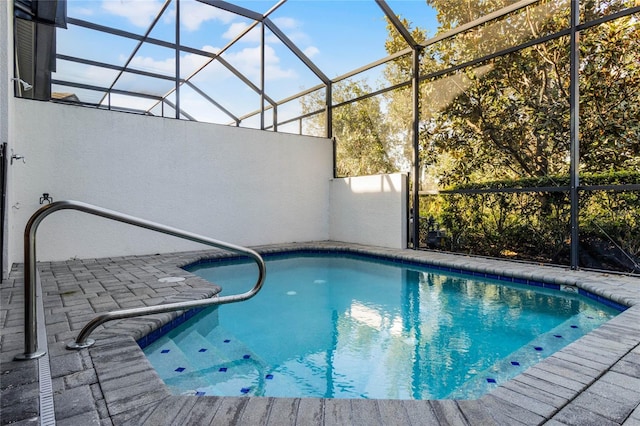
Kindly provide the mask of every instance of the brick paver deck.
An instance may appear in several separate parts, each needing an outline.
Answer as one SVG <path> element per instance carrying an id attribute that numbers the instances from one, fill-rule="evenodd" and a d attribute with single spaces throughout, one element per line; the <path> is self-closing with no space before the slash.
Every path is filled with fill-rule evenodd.
<path id="1" fill-rule="evenodd" d="M 138 346 L 136 340 L 176 318 L 177 313 L 163 314 L 108 323 L 94 332 L 95 346 L 79 351 L 69 351 L 64 347 L 96 313 L 121 308 L 155 305 L 169 300 L 211 297 L 217 288 L 178 267 L 199 259 L 219 255 L 220 251 L 208 251 L 47 263 L 39 263 L 48 349 L 52 388 L 42 390 L 38 377 L 39 361 L 14 361 L 12 357 L 24 351 L 22 266 L 16 267 L 0 287 L 2 332 L 0 351 L 1 423 L 36 424 L 41 420 L 47 422 L 47 400 L 39 395 L 52 394 L 55 422 L 59 425 L 180 425 L 184 424 L 299 425 L 492 425 L 542 424 L 557 425 L 640 425 L 640 279 L 630 277 L 430 252 L 419 252 L 322 242 L 258 247 L 258 251 L 307 248 L 345 248 L 481 272 L 576 286 L 631 307 L 612 320 L 477 400 L 447 400 L 427 401 L 249 397 L 175 396 L 170 394 Z M 181 282 L 159 282 L 160 277 L 185 277 Z"/>

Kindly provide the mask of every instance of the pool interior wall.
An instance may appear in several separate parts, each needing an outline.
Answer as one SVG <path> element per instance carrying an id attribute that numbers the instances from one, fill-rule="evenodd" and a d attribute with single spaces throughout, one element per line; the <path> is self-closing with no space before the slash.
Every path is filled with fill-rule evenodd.
<path id="1" fill-rule="evenodd" d="M 639 278 L 431 252 L 420 252 L 329 242 L 316 242 L 253 247 L 263 253 L 303 249 L 338 249 L 393 257 L 408 261 L 426 261 L 432 265 L 469 270 L 476 272 L 576 287 L 629 308 L 597 329 L 477 400 L 400 401 L 386 400 L 342 400 L 311 398 L 213 397 L 171 396 L 149 363 L 136 341 L 171 323 L 179 314 L 163 314 L 108 323 L 94 333 L 95 347 L 78 352 L 69 351 L 64 347 L 96 313 L 119 308 L 157 304 L 169 299 L 187 299 L 212 296 L 215 292 L 211 285 L 178 267 L 203 259 L 224 254 L 214 250 L 163 255 L 77 260 L 39 264 L 53 381 L 56 421 L 69 424 L 363 424 L 540 424 L 550 421 L 555 424 L 639 424 L 640 418 L 640 284 Z M 13 356 L 22 351 L 24 340 L 22 317 L 24 283 L 21 267 L 14 267 L 9 279 L 2 282 L 3 335 L 1 342 L 3 376 L 2 385 L 2 422 L 31 421 L 38 416 L 37 368 L 33 363 L 13 361 Z M 183 283 L 160 283 L 158 279 L 171 276 L 184 277 Z"/>
<path id="2" fill-rule="evenodd" d="M 148 357 L 174 394 L 178 395 L 269 396 L 394 399 L 477 398 L 595 328 L 627 308 L 614 302 L 598 303 L 598 296 L 583 290 L 579 296 L 576 288 L 530 280 L 507 279 L 490 274 L 471 274 L 456 268 L 432 268 L 423 262 L 397 262 L 383 256 L 354 254 L 344 250 L 297 250 L 265 255 L 269 272 L 259 301 L 248 301 L 246 307 L 239 305 L 206 311 L 196 319 L 175 329 L 150 345 L 157 335 L 140 342 Z M 389 294 L 382 299 L 368 300 L 376 294 L 384 294 L 387 287 L 394 295 L 407 276 L 397 271 L 406 270 L 437 275 L 448 281 L 444 285 L 452 291 L 432 291 L 430 286 L 422 288 L 420 297 L 448 306 L 460 314 L 448 319 L 437 320 L 431 307 L 424 306 L 419 320 L 415 316 L 411 322 L 397 303 L 405 303 Z M 252 280 L 255 267 L 241 256 L 199 261 L 183 268 L 216 284 L 239 286 Z M 357 300 L 358 307 L 369 306 L 384 322 L 366 332 L 367 338 L 354 343 L 338 332 L 340 318 L 348 322 L 351 315 L 343 310 Z M 503 287 L 511 296 L 491 308 L 454 290 L 463 282 L 473 286 Z M 289 327 L 272 329 L 272 325 L 282 324 L 276 312 L 283 312 L 274 303 L 295 303 L 294 311 L 287 310 L 287 318 L 305 315 L 307 304 L 320 303 L 313 313 L 314 321 L 303 326 L 304 318 Z M 528 320 L 527 311 L 552 300 L 573 300 L 570 308 L 564 304 L 559 318 L 544 311 Z M 393 339 L 388 329 L 401 315 L 406 328 Z M 476 333 L 477 326 L 464 331 L 471 318 L 487 322 L 487 329 L 481 334 Z M 330 280 L 332 291 L 315 293 L 319 276 Z M 332 302 L 341 292 L 335 286 L 356 290 L 360 296 L 345 294 L 342 302 Z M 433 375 L 435 365 L 440 365 L 440 379 L 434 377 L 417 382 L 409 377 Z M 415 354 L 418 348 L 407 342 L 426 333 L 420 355 Z M 512 297 L 523 297 L 524 312 L 512 306 Z M 366 367 L 360 363 L 368 359 L 367 365 L 394 365 L 393 370 Z M 425 330 L 417 332 L 415 321 L 427 321 Z M 331 265 L 341 268 L 339 274 L 328 276 Z M 578 306 L 591 311 L 574 318 Z M 292 331 L 297 337 L 310 333 L 314 338 L 287 338 Z M 353 270 L 347 282 L 342 268 Z M 503 333 L 516 333 L 513 339 L 499 337 Z M 505 321 L 495 321 L 495 315 L 507 315 Z M 321 372 L 321 368 L 332 370 L 332 378 Z M 433 327 L 439 330 L 435 337 L 428 332 Z M 289 271 L 300 271 L 303 275 L 292 276 Z M 242 326 L 245 316 L 252 325 Z M 226 318 L 224 327 L 219 325 L 221 318 Z M 398 382 L 400 376 L 406 376 L 405 382 Z M 291 345 L 309 345 L 306 349 Z M 229 265 L 231 270 L 218 270 Z M 262 327 L 266 318 L 269 326 Z M 476 343 L 469 347 L 469 339 Z"/>
<path id="3" fill-rule="evenodd" d="M 571 284 L 562 284 L 555 282 L 547 282 L 532 278 L 523 278 L 515 276 L 507 276 L 484 271 L 478 271 L 430 263 L 428 260 L 420 260 L 385 256 L 373 253 L 355 251 L 345 248 L 338 249 L 307 249 L 285 250 L 278 252 L 268 252 L 261 254 L 265 260 L 274 259 L 290 256 L 319 255 L 332 255 L 341 254 L 351 257 L 416 267 L 427 268 L 432 271 L 438 271 L 452 273 L 470 277 L 481 278 L 550 289 L 566 292 L 576 292 L 580 295 L 612 308 L 620 312 L 626 310 L 628 306 Z M 195 266 L 211 265 L 218 263 L 226 263 L 236 260 L 240 260 L 244 258 L 237 256 L 205 258 L 183 266 L 182 268 L 190 272 Z"/>
<path id="4" fill-rule="evenodd" d="M 427 260 L 421 260 L 378 254 L 346 247 L 338 247 L 336 248 L 310 248 L 284 249 L 280 251 L 276 249 L 264 250 L 260 252 L 265 260 L 295 255 L 315 255 L 342 254 L 353 257 L 393 263 L 417 267 L 425 267 L 431 270 L 459 274 L 463 276 L 489 279 L 535 287 L 539 287 L 564 292 L 576 293 L 620 312 L 625 311 L 629 306 L 613 300 L 607 297 L 577 286 L 570 280 L 565 283 L 559 277 L 555 277 L 553 282 L 546 282 L 534 277 L 529 278 L 510 275 L 501 275 L 495 272 L 477 271 L 462 268 L 431 263 Z M 207 308 L 200 308 L 187 311 L 179 315 L 170 322 L 153 331 L 137 340 L 138 345 L 143 349 L 155 341 L 202 311 Z M 219 264 L 224 264 L 236 261 L 241 262 L 246 261 L 244 257 L 226 253 L 216 253 L 211 257 L 203 257 L 181 266 L 184 270 L 189 271 L 196 267 Z"/>

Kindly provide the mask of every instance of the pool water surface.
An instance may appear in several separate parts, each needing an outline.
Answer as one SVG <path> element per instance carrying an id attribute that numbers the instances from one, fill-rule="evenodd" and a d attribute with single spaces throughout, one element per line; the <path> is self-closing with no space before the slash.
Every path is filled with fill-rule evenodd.
<path id="1" fill-rule="evenodd" d="M 469 399 L 478 397 L 612 318 L 618 311 L 581 295 L 529 285 L 522 285 L 452 273 L 431 270 L 425 266 L 401 264 L 341 253 L 337 255 L 317 254 L 267 256 L 267 278 L 260 293 L 248 301 L 207 309 L 144 348 L 145 354 L 173 393 L 197 395 L 401 399 Z M 256 264 L 233 261 L 192 266 L 188 270 L 223 287 L 223 295 L 244 292 L 253 285 L 257 271 Z"/>

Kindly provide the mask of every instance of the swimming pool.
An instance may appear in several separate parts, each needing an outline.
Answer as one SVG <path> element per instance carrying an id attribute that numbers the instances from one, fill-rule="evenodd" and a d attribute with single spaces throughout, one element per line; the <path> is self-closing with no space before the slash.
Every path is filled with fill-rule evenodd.
<path id="1" fill-rule="evenodd" d="M 493 279 L 478 280 L 462 274 L 438 272 L 416 264 L 404 265 L 343 253 L 338 255 L 282 255 L 267 257 L 268 276 L 264 288 L 256 297 L 246 302 L 207 310 L 145 348 L 147 356 L 173 393 L 203 395 L 250 395 L 295 397 L 416 399 L 475 398 L 515 375 L 611 318 L 617 311 L 576 294 L 558 292 L 559 286 L 542 287 L 541 283 L 509 284 Z M 188 268 L 224 288 L 223 295 L 244 291 L 255 272 L 252 265 L 236 262 L 218 263 Z"/>

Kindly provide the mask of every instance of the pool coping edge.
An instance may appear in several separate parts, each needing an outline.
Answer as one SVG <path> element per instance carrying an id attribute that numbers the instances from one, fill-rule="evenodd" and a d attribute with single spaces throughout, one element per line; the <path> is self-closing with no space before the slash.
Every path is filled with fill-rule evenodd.
<path id="1" fill-rule="evenodd" d="M 555 283 L 575 286 L 631 307 L 602 326 L 591 332 L 480 398 L 463 404 L 488 413 L 495 419 L 525 419 L 542 421 L 552 417 L 601 377 L 640 342 L 640 333 L 631 341 L 621 345 L 613 339 L 608 341 L 594 332 L 617 327 L 626 327 L 630 319 L 636 323 L 640 320 L 640 308 L 638 304 L 638 295 L 616 292 L 621 285 L 603 285 L 602 280 L 607 279 L 608 274 L 600 274 L 601 278 L 597 280 L 592 273 L 586 274 L 560 267 L 542 267 L 482 259 L 429 252 L 416 252 L 410 251 L 322 242 L 253 247 L 259 253 L 274 253 L 282 251 L 319 248 L 325 250 L 333 248 L 354 253 L 373 253 L 387 257 L 399 258 L 417 262 L 421 260 L 438 265 L 451 266 L 467 270 L 486 273 L 506 272 L 509 276 L 532 280 L 549 281 L 550 268 L 565 275 L 553 279 Z M 111 391 L 108 385 L 103 391 L 111 417 L 115 423 L 143 422 L 157 417 L 157 410 L 165 412 L 163 407 L 172 406 L 185 397 L 170 395 L 157 389 L 166 388 L 149 363 L 149 369 L 135 376 L 122 377 L 115 388 L 132 387 L 139 390 L 139 394 L 123 396 L 121 392 Z M 539 403 L 544 409 L 534 409 L 527 396 L 510 390 L 511 383 L 526 375 L 527 382 L 541 370 L 554 375 L 543 379 L 538 377 L 541 389 L 552 385 L 563 386 L 557 382 L 570 381 L 572 386 L 577 388 L 571 397 L 550 412 L 546 412 L 549 408 Z M 608 347 L 615 342 L 615 353 L 611 353 L 610 363 L 602 365 L 601 371 L 594 371 L 592 380 L 587 383 L 580 383 L 571 378 L 572 369 L 559 369 L 553 365 L 556 360 L 555 355 L 565 353 L 574 356 L 577 351 L 587 359 L 600 354 L 584 343 L 586 338 L 594 338 L 603 345 Z M 132 335 L 115 335 L 110 333 L 110 337 L 99 340 L 95 347 L 90 350 L 99 383 L 117 379 L 103 379 L 102 372 L 114 367 L 103 354 L 105 349 L 116 343 L 122 347 L 122 353 L 142 352 Z M 225 399 L 224 406 L 245 406 L 248 400 L 261 397 L 216 397 L 205 396 L 192 398 L 205 398 L 197 404 L 209 406 L 211 410 L 218 410 Z M 219 256 L 218 252 L 207 251 L 186 255 L 181 263 L 176 264 L 176 268 L 210 256 Z M 401 406 L 404 410 L 417 409 L 416 404 L 424 410 L 425 401 L 381 400 L 388 404 Z M 447 411 L 451 403 L 428 401 L 431 412 L 437 419 L 439 408 Z M 136 355 L 132 358 L 134 363 L 147 363 Z M 462 409 L 459 401 L 449 400 L 454 402 L 458 408 Z M 170 314 L 165 321 L 175 320 Z M 326 401 L 322 401 L 319 406 L 324 407 Z M 197 403 L 189 400 L 183 404 Z M 138 404 L 142 399 L 144 406 Z"/>

